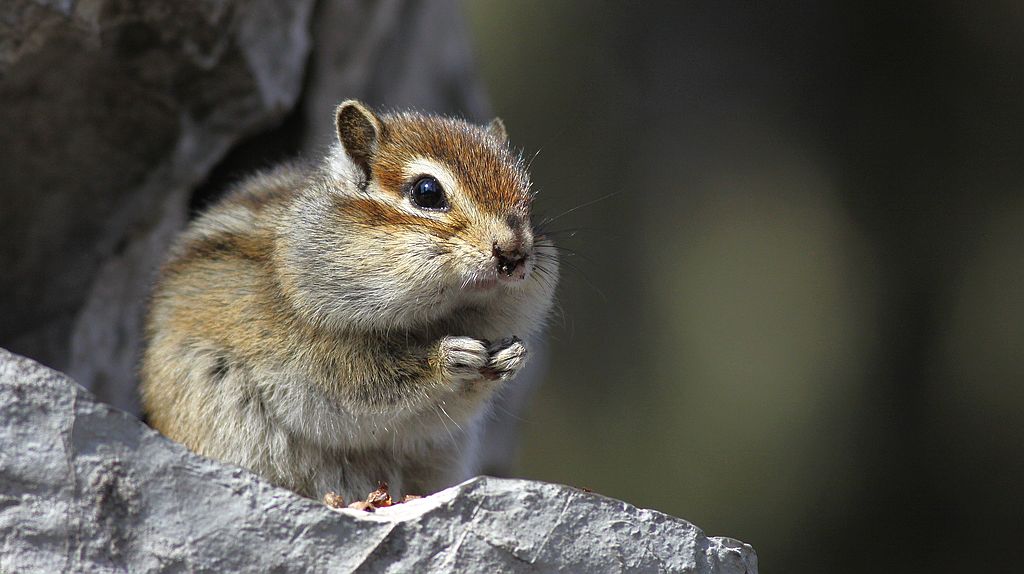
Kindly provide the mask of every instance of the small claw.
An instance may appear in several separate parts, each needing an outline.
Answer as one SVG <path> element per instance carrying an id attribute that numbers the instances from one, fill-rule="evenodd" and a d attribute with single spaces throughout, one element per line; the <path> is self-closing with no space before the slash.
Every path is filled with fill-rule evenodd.
<path id="1" fill-rule="evenodd" d="M 452 336 L 444 338 L 441 342 L 439 351 L 442 367 L 450 377 L 457 379 L 471 379 L 479 377 L 478 373 L 481 368 L 485 367 L 490 358 L 487 348 L 483 341 L 467 337 L 457 337 Z"/>
<path id="2" fill-rule="evenodd" d="M 480 370 L 481 374 L 490 380 L 507 380 L 513 378 L 518 371 L 525 365 L 528 354 L 525 344 L 517 337 L 513 336 L 505 339 L 491 346 L 488 350 L 491 354 L 488 363 Z"/>

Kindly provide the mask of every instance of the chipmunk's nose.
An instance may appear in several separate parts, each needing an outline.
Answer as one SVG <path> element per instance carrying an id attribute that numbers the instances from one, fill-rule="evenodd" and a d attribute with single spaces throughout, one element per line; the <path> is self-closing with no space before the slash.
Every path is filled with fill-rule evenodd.
<path id="1" fill-rule="evenodd" d="M 533 242 L 532 232 L 525 218 L 520 215 L 508 215 L 504 220 L 500 222 L 493 228 L 492 243 L 492 258 L 495 263 L 498 273 L 514 281 L 524 279 L 526 272 L 526 261 L 532 252 Z"/>
<path id="2" fill-rule="evenodd" d="M 526 259 L 526 255 L 523 251 L 523 247 L 520 241 L 511 242 L 513 245 L 501 245 L 495 240 L 492 249 L 492 255 L 496 262 L 497 268 L 500 273 L 510 277 L 518 269 L 523 266 Z"/>

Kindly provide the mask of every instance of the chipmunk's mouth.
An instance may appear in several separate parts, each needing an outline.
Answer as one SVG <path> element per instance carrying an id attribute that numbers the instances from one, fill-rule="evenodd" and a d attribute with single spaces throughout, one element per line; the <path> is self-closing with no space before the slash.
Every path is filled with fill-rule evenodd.
<path id="1" fill-rule="evenodd" d="M 497 273 L 497 280 L 501 283 L 511 285 L 518 284 L 525 280 L 527 273 L 526 265 L 522 265 L 517 269 L 510 272 L 501 272 Z"/>

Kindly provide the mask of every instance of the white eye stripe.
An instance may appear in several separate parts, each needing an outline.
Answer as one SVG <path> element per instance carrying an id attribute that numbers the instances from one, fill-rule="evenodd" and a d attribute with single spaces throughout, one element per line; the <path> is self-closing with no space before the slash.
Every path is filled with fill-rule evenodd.
<path id="1" fill-rule="evenodd" d="M 458 209 L 474 214 L 479 214 L 472 202 L 460 201 L 465 195 L 461 193 L 461 189 L 457 182 L 457 180 L 448 168 L 442 164 L 424 157 L 418 157 L 408 163 L 405 167 L 405 178 L 410 179 L 423 175 L 434 176 L 445 190 L 449 203 L 453 205 L 458 205 Z"/>
<path id="2" fill-rule="evenodd" d="M 407 164 L 405 170 L 405 176 L 408 179 L 423 175 L 430 175 L 439 181 L 445 190 L 455 190 L 457 186 L 456 180 L 449 170 L 444 166 L 434 161 L 424 158 L 417 158 Z"/>

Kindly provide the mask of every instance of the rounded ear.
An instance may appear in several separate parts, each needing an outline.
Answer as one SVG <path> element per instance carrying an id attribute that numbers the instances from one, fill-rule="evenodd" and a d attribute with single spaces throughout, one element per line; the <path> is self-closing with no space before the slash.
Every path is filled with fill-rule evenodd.
<path id="1" fill-rule="evenodd" d="M 347 154 L 352 160 L 363 172 L 368 181 L 371 176 L 371 161 L 376 150 L 378 138 L 381 130 L 381 121 L 370 109 L 357 100 L 346 100 L 339 105 L 336 112 L 336 123 L 338 138 Z"/>
<path id="2" fill-rule="evenodd" d="M 487 129 L 488 133 L 503 143 L 508 141 L 508 135 L 504 124 L 501 119 L 496 117 L 488 124 Z"/>

